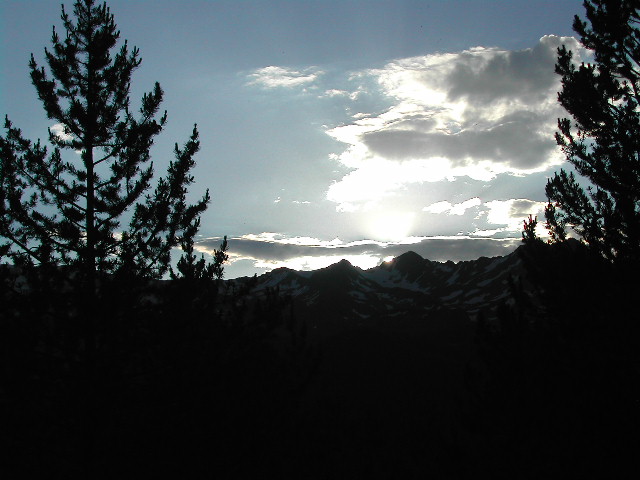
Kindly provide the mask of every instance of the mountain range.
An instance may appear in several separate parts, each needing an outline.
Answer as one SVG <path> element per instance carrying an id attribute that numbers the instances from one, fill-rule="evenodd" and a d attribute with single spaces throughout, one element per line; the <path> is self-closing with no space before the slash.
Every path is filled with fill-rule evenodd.
<path id="1" fill-rule="evenodd" d="M 285 331 L 273 338 L 295 365 L 306 365 L 304 359 L 313 358 L 310 380 L 298 395 L 288 425 L 300 441 L 294 446 L 299 465 L 312 465 L 316 475 L 307 478 L 325 478 L 336 476 L 332 466 L 339 465 L 344 478 L 358 476 L 357 472 L 369 469 L 384 478 L 395 478 L 399 470 L 408 474 L 404 478 L 420 478 L 414 473 L 421 469 L 458 468 L 459 459 L 449 457 L 449 447 L 464 438 L 476 447 L 476 443 L 465 430 L 461 419 L 470 411 L 465 375 L 478 365 L 476 350 L 476 318 L 481 309 L 489 320 L 494 309 L 512 296 L 511 280 L 526 279 L 525 261 L 517 250 L 509 255 L 455 263 L 430 261 L 411 251 L 370 269 L 361 269 L 344 260 L 322 269 L 306 271 L 279 268 L 263 275 L 226 281 L 225 285 L 249 300 L 282 298 L 290 300 L 294 327 L 288 332 L 305 329 L 306 344 L 298 351 Z M 439 478 L 464 478 L 462 474 L 448 473 Z M 396 462 L 398 458 L 411 460 Z"/>
<path id="2" fill-rule="evenodd" d="M 286 268 L 279 268 L 258 277 L 246 277 L 228 281 L 257 296 L 276 291 L 281 295 L 292 300 L 296 314 L 311 323 L 312 328 L 322 328 L 330 324 L 345 322 L 355 325 L 363 325 L 376 323 L 456 314 L 474 318 L 481 309 L 489 311 L 510 296 L 510 279 L 520 278 L 526 273 L 518 249 L 509 255 L 491 258 L 483 257 L 469 261 L 451 262 L 439 262 L 426 259 L 414 252 L 410 251 L 370 269 L 361 269 L 344 260 L 322 269 L 311 271 L 298 271 Z"/>

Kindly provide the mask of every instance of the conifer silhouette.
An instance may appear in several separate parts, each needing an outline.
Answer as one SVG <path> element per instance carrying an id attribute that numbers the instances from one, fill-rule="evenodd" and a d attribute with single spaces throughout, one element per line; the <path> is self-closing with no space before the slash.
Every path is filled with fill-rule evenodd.
<path id="1" fill-rule="evenodd" d="M 479 353 L 486 367 L 486 385 L 475 412 L 485 423 L 485 436 L 491 438 L 491 427 L 500 433 L 493 439 L 507 462 L 488 461 L 505 469 L 509 478 L 538 478 L 552 471 L 559 477 L 609 476 L 636 469 L 632 462 L 639 442 L 633 432 L 640 424 L 640 418 L 633 403 L 638 396 L 637 346 L 640 333 L 637 321 L 630 316 L 638 286 L 637 268 L 640 257 L 640 116 L 638 109 L 640 98 L 640 3 L 636 0 L 588 0 L 584 2 L 587 22 L 576 16 L 573 25 L 583 45 L 594 53 L 594 64 L 575 64 L 572 52 L 565 47 L 559 48 L 556 69 L 563 83 L 557 99 L 573 118 L 559 119 L 556 141 L 581 179 L 563 169 L 547 182 L 546 226 L 551 236 L 550 245 L 542 242 L 535 234 L 537 218 L 525 219 L 519 256 L 525 267 L 528 282 L 527 289 L 512 284 L 510 304 L 498 311 L 498 328 L 490 329 L 478 324 Z M 569 227 L 579 236 L 581 242 L 570 238 Z M 531 458 L 545 459 L 531 464 Z"/>
<path id="2" fill-rule="evenodd" d="M 595 62 L 576 65 L 571 51 L 564 46 L 559 48 L 556 72 L 562 77 L 562 89 L 558 96 L 559 101 L 572 117 L 559 120 L 556 141 L 562 148 L 569 162 L 591 185 L 585 190 L 573 173 L 562 170 L 547 182 L 546 191 L 549 201 L 546 211 L 547 226 L 554 241 L 563 241 L 567 236 L 567 227 L 572 227 L 594 252 L 612 262 L 637 265 L 640 260 L 640 127 L 640 31 L 640 3 L 636 0 L 594 0 L 584 2 L 587 22 L 575 15 L 573 26 L 582 44 L 593 52 Z"/>
<path id="3" fill-rule="evenodd" d="M 190 296 L 181 298 L 171 309 L 157 304 L 158 286 L 150 280 L 162 278 L 170 269 L 171 249 L 181 246 L 184 254 L 172 276 L 197 281 L 222 277 L 227 245 L 225 239 L 211 265 L 193 255 L 194 239 L 210 199 L 208 190 L 194 205 L 186 202 L 187 189 L 195 180 L 191 173 L 200 144 L 196 126 L 183 146 L 176 145 L 165 176 L 155 181 L 150 149 L 168 120 L 166 112 L 159 114 L 164 94 L 158 82 L 141 99 L 139 108 L 131 105 L 130 94 L 132 75 L 141 62 L 138 49 L 122 41 L 109 8 L 92 0 L 77 0 L 70 15 L 62 6 L 63 35 L 53 28 L 50 50 L 45 48 L 46 69 L 32 55 L 29 64 L 31 79 L 49 121 L 48 143 L 28 140 L 6 116 L 0 143 L 0 260 L 9 260 L 14 266 L 3 266 L 0 275 L 0 328 L 4 343 L 22 346 L 7 351 L 7 361 L 0 373 L 14 416 L 28 418 L 36 412 L 47 411 L 47 422 L 31 430 L 16 422 L 11 441 L 36 458 L 50 455 L 52 464 L 32 465 L 34 476 L 66 461 L 63 452 L 72 443 L 81 453 L 82 461 L 66 469 L 67 475 L 97 478 L 100 434 L 105 435 L 109 408 L 103 400 L 108 393 L 117 398 L 141 383 L 131 380 L 142 372 L 175 369 L 172 338 L 180 335 L 178 319 L 195 315 L 193 303 L 216 285 L 189 291 Z M 36 451 L 34 445 L 39 442 L 61 455 Z M 21 357 L 30 358 L 29 362 L 17 362 Z M 59 437 L 55 444 L 47 435 Z M 135 412 L 137 402 L 127 407 Z M 146 404 L 145 409 L 160 409 Z"/>
<path id="4" fill-rule="evenodd" d="M 116 50 L 120 35 L 107 4 L 98 5 L 92 0 L 79 0 L 74 3 L 73 19 L 62 6 L 62 18 L 65 34 L 61 37 L 54 27 L 52 38 L 52 50 L 44 49 L 49 70 L 40 67 L 32 54 L 29 64 L 31 79 L 48 118 L 57 123 L 49 131 L 50 150 L 39 141 L 31 142 L 6 117 L 5 126 L 6 134 L 0 141 L 0 253 L 15 260 L 38 265 L 53 264 L 73 265 L 81 270 L 88 284 L 94 284 L 96 272 L 113 273 L 126 270 L 140 277 L 160 278 L 168 271 L 171 248 L 190 242 L 197 231 L 198 219 L 209 203 L 209 191 L 192 206 L 186 203 L 187 188 L 194 180 L 190 173 L 199 147 L 198 131 L 196 127 L 183 147 L 175 146 L 175 160 L 171 161 L 166 176 L 159 179 L 153 193 L 146 193 L 151 188 L 154 172 L 149 149 L 167 121 L 167 114 L 158 115 L 164 92 L 158 83 L 144 95 L 137 116 L 130 104 L 131 75 L 141 62 L 137 47 L 130 50 L 126 41 Z M 128 226 L 121 224 L 127 211 L 132 214 Z"/>

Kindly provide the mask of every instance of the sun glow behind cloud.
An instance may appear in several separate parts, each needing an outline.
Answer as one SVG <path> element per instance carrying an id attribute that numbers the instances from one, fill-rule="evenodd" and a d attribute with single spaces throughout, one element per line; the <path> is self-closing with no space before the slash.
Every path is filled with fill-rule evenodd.
<path id="1" fill-rule="evenodd" d="M 236 237 L 239 249 L 231 260 L 253 262 L 256 267 L 270 269 L 282 266 L 305 270 L 323 267 L 344 258 L 365 269 L 409 249 L 417 249 L 431 259 L 466 259 L 475 254 L 490 255 L 518 245 L 523 221 L 529 214 L 543 216 L 544 205 L 539 194 L 527 186 L 526 192 L 534 192 L 536 200 L 518 197 L 520 190 L 512 186 L 535 173 L 544 183 L 544 174 L 565 160 L 554 141 L 557 118 L 566 115 L 557 104 L 556 93 L 560 86 L 554 67 L 557 46 L 564 44 L 576 52 L 576 61 L 586 58 L 573 37 L 544 36 L 531 48 L 515 51 L 477 46 L 463 51 L 394 59 L 381 67 L 340 74 L 323 67 L 266 67 L 249 74 L 247 86 L 261 87 L 266 92 L 279 88 L 277 96 L 297 96 L 303 90 L 305 106 L 317 105 L 320 112 L 342 109 L 346 119 L 341 123 L 315 122 L 314 127 L 336 141 L 326 166 L 332 170 L 321 198 L 314 199 L 313 212 L 330 208 L 337 221 L 331 225 L 332 240 L 314 238 L 320 228 L 307 228 L 314 233 L 308 237 L 269 233 Z M 273 205 L 283 208 L 291 201 L 278 195 Z M 540 236 L 545 234 L 542 220 L 537 226 Z"/>
<path id="2" fill-rule="evenodd" d="M 544 36 L 533 48 L 517 51 L 478 47 L 456 53 L 437 54 L 395 60 L 382 68 L 364 71 L 352 78 L 375 78 L 382 93 L 391 99 L 391 105 L 380 113 L 355 116 L 352 122 L 327 129 L 327 134 L 347 146 L 342 153 L 330 156 L 351 171 L 328 188 L 327 199 L 336 203 L 338 211 L 355 211 L 391 195 L 407 184 L 451 180 L 465 176 L 478 181 L 489 181 L 501 174 L 524 175 L 545 170 L 562 162 L 563 158 L 553 139 L 557 118 L 563 115 L 555 99 L 559 84 L 553 70 L 556 48 L 561 44 L 567 44 L 581 54 L 575 39 L 567 37 Z"/>
<path id="3" fill-rule="evenodd" d="M 409 236 L 414 222 L 415 214 L 410 212 L 390 212 L 386 213 L 372 213 L 368 223 L 368 227 L 371 238 L 375 240 L 384 241 L 397 241 L 401 242 L 406 240 Z"/>

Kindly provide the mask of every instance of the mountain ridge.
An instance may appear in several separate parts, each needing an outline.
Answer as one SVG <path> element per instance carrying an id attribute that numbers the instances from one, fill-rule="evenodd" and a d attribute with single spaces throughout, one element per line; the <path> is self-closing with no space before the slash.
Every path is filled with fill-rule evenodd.
<path id="1" fill-rule="evenodd" d="M 400 319 L 415 319 L 428 318 L 436 312 L 455 311 L 474 319 L 480 310 L 492 310 L 510 297 L 510 278 L 521 278 L 525 273 L 524 265 L 519 252 L 522 246 L 508 255 L 457 262 L 440 262 L 426 259 L 411 250 L 373 268 L 363 269 L 353 265 L 345 259 L 323 268 L 311 271 L 299 271 L 282 267 L 256 277 L 245 277 L 227 281 L 244 286 L 249 295 L 258 297 L 274 290 L 292 301 L 297 315 L 311 322 L 313 328 L 321 328 L 321 324 L 330 320 L 356 324 L 392 321 Z"/>

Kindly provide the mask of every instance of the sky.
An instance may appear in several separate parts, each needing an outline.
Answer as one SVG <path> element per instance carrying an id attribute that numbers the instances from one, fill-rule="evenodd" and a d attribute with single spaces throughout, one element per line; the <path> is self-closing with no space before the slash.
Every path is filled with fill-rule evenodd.
<path id="1" fill-rule="evenodd" d="M 567 163 L 553 140 L 558 118 L 567 116 L 556 102 L 560 84 L 554 68 L 557 47 L 567 45 L 579 61 L 589 56 L 572 35 L 573 15 L 583 15 L 582 0 L 417 0 L 231 1 L 111 0 L 108 4 L 124 39 L 140 49 L 142 64 L 133 74 L 131 99 L 134 106 L 157 80 L 164 89 L 168 123 L 151 152 L 157 175 L 166 170 L 175 143 L 184 144 L 196 123 L 202 140 L 189 197 L 194 202 L 209 188 L 212 200 L 203 218 L 196 248 L 206 256 L 228 236 L 230 261 L 225 270 L 225 278 L 259 274 L 282 266 L 302 270 L 321 268 L 344 258 L 365 269 L 410 250 L 434 261 L 456 261 L 510 254 L 520 243 L 523 220 L 531 214 L 543 220 L 546 180 Z M 29 139 L 47 139 L 48 120 L 29 80 L 28 63 L 31 54 L 44 66 L 44 47 L 49 47 L 53 24 L 61 33 L 60 0 L 1 0 L 0 11 L 0 109 Z M 73 2 L 65 1 L 69 13 Z"/>

